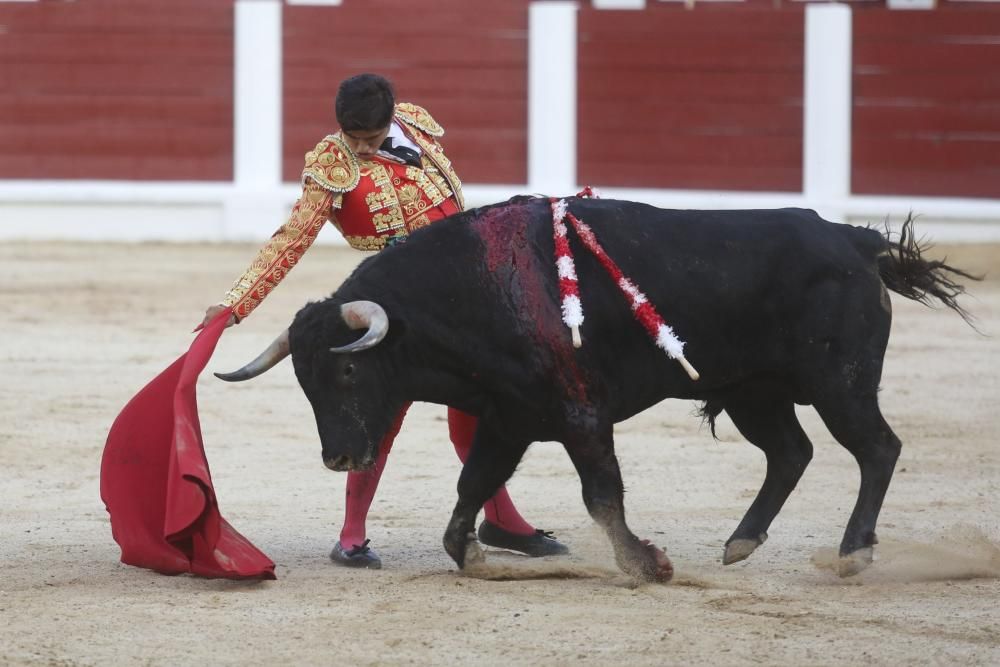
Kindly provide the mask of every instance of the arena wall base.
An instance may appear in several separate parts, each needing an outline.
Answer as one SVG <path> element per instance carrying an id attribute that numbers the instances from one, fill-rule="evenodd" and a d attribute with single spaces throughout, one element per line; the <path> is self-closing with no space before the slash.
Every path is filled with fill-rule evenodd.
<path id="1" fill-rule="evenodd" d="M 269 237 L 285 220 L 300 191 L 298 184 L 286 184 L 270 191 L 248 190 L 230 184 L 32 181 L 16 182 L 0 182 L 0 241 L 37 240 L 213 242 L 260 241 Z M 821 200 L 790 192 L 743 192 L 602 188 L 602 197 L 639 201 L 666 208 L 723 209 L 801 207 L 815 209 L 827 219 L 854 224 L 900 224 L 910 212 L 918 216 L 918 231 L 938 242 L 1000 242 L 1000 200 L 887 196 L 853 196 L 832 200 Z M 469 185 L 464 189 L 469 207 L 495 203 L 516 195 L 571 196 L 581 189 L 581 185 L 562 192 L 537 192 L 527 185 Z M 335 229 L 320 234 L 320 243 L 345 243 Z"/>

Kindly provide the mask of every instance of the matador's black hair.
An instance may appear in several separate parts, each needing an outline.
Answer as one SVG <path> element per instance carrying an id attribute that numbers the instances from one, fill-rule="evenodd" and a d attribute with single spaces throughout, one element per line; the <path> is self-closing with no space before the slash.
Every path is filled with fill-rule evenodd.
<path id="1" fill-rule="evenodd" d="M 354 76 L 344 80 L 339 87 L 335 103 L 336 118 L 341 128 L 346 131 L 362 131 L 381 130 L 390 124 L 394 110 L 395 96 L 392 84 L 385 78 L 376 74 L 366 73 Z"/>

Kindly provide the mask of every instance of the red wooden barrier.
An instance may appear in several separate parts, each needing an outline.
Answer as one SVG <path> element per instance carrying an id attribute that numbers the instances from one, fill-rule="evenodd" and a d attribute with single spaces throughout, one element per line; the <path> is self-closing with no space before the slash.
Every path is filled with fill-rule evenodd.
<path id="1" fill-rule="evenodd" d="M 228 180 L 232 179 L 233 0 L 89 0 L 78 2 L 0 3 L 0 179 Z M 610 186 L 797 191 L 801 188 L 803 51 L 802 3 L 755 0 L 742 4 L 702 3 L 689 12 L 679 3 L 649 1 L 646 11 L 597 11 L 582 1 L 579 16 L 578 181 Z M 284 7 L 284 179 L 297 181 L 304 152 L 336 127 L 332 106 L 337 82 L 360 71 L 380 71 L 394 80 L 401 98 L 427 106 L 447 129 L 444 144 L 466 182 L 522 184 L 526 179 L 528 1 L 441 0 L 432 6 L 407 0 L 344 0 L 343 7 Z M 854 17 L 853 191 L 857 193 L 1000 197 L 1000 3 L 943 3 L 936 11 L 890 12 L 878 2 L 857 2 Z"/>
<path id="2" fill-rule="evenodd" d="M 879 194 L 1000 198 L 1000 4 L 977 3 L 959 7 L 954 2 L 934 11 L 903 12 L 880 9 L 854 13 L 854 42 L 852 158 L 852 191 L 859 194 Z"/>
<path id="3" fill-rule="evenodd" d="M 233 0 L 173 0 L 168 3 L 155 0 L 88 0 L 84 2 L 0 3 L 0 103 L 0 179 L 232 180 L 232 160 Z"/>
<path id="4" fill-rule="evenodd" d="M 803 16 L 800 6 L 776 12 L 771 3 L 718 7 L 705 4 L 689 12 L 680 4 L 655 3 L 646 11 L 600 11 L 582 6 L 579 18 L 578 85 L 579 183 L 627 187 L 797 191 L 801 189 L 803 53 Z"/>

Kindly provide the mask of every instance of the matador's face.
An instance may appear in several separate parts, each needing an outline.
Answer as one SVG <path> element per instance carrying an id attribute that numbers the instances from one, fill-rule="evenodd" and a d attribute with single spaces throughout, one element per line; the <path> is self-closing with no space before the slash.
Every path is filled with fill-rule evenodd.
<path id="1" fill-rule="evenodd" d="M 374 158 L 384 140 L 389 134 L 391 124 L 384 128 L 373 130 L 354 130 L 350 131 L 342 130 L 342 135 L 346 144 L 360 160 L 370 160 Z"/>

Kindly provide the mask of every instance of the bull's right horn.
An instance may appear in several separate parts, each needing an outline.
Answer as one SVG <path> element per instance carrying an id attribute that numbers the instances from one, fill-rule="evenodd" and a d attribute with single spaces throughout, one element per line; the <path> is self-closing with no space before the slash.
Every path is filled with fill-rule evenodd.
<path id="1" fill-rule="evenodd" d="M 220 379 L 230 382 L 244 381 L 255 377 L 265 372 L 289 355 L 289 333 L 287 328 L 255 359 L 240 369 L 230 373 L 215 373 L 214 375 Z"/>
<path id="2" fill-rule="evenodd" d="M 388 333 L 389 321 L 385 310 L 377 303 L 369 301 L 353 301 L 341 305 L 341 315 L 345 323 L 352 329 L 358 329 L 367 328 L 366 333 L 359 339 L 344 346 L 329 348 L 332 353 L 349 353 L 364 350 L 373 347 L 383 340 Z"/>

